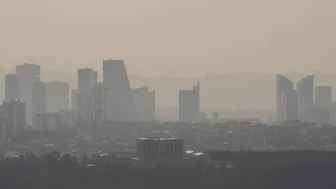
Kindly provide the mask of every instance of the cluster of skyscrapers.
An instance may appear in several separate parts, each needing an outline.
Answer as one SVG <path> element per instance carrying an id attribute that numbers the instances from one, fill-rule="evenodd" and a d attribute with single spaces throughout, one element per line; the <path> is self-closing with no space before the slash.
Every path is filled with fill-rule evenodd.
<path id="1" fill-rule="evenodd" d="M 155 106 L 156 91 L 150 91 L 148 87 L 144 87 L 132 89 L 130 85 L 126 69 L 123 60 L 103 60 L 103 81 L 98 82 L 98 72 L 90 68 L 77 69 L 78 83 L 78 89 L 71 89 L 71 101 L 70 98 L 70 87 L 68 83 L 58 81 L 44 82 L 40 79 L 41 70 L 39 65 L 25 63 L 16 67 L 16 73 L 6 75 L 5 80 L 5 97 L 4 101 L 0 106 L 0 133 L 11 134 L 24 129 L 27 126 L 34 130 L 55 130 L 75 126 L 77 123 L 86 122 L 92 123 L 106 121 L 117 121 L 146 122 L 155 120 Z M 190 90 L 181 90 L 179 93 L 179 121 L 186 122 L 195 123 L 200 121 L 200 85 L 199 83 Z"/>
<path id="2" fill-rule="evenodd" d="M 97 78 L 98 72 L 90 68 L 78 69 L 78 89 L 72 90 L 72 108 L 77 114 L 77 121 L 106 121 L 110 120 L 115 121 L 155 121 L 155 91 L 149 91 L 148 88 L 131 89 L 124 63 L 122 60 L 103 60 L 103 81 L 98 83 Z"/>
<path id="3" fill-rule="evenodd" d="M 276 108 L 277 122 L 281 123 L 285 121 L 296 120 L 307 122 L 313 122 L 323 124 L 330 124 L 330 113 L 333 112 L 333 107 L 335 103 L 332 102 L 332 86 L 314 86 L 314 75 L 310 74 L 299 81 L 296 85 L 296 89 L 294 89 L 294 84 L 286 77 L 282 75 L 276 75 Z"/>

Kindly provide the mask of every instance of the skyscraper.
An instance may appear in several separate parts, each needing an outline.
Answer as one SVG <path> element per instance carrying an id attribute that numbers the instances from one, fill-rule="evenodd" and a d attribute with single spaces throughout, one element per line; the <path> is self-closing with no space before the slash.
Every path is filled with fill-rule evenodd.
<path id="1" fill-rule="evenodd" d="M 282 109 L 281 107 L 283 118 L 284 120 L 282 121 L 298 120 L 298 96 L 297 91 L 293 90 L 291 91 L 287 91 L 282 93 Z"/>
<path id="2" fill-rule="evenodd" d="M 315 106 L 322 108 L 326 108 L 329 109 L 332 103 L 332 87 L 330 86 L 316 86 L 315 89 Z"/>
<path id="3" fill-rule="evenodd" d="M 284 113 L 282 98 L 282 94 L 285 92 L 294 90 L 293 89 L 293 82 L 291 82 L 287 77 L 278 74 L 277 76 L 276 74 L 276 106 L 277 122 L 280 123 L 284 121 L 285 120 L 284 117 L 283 113 Z"/>
<path id="4" fill-rule="evenodd" d="M 48 82 L 45 84 L 46 88 L 47 109 L 47 112 L 50 113 L 56 113 L 61 110 L 69 110 L 69 96 L 70 90 L 69 83 L 67 83 L 56 81 L 51 81 L 53 82 Z"/>
<path id="5" fill-rule="evenodd" d="M 148 87 L 144 87 L 140 88 L 132 89 L 133 97 L 135 105 L 137 117 L 137 121 L 140 121 L 144 122 L 149 121 L 154 121 L 155 119 L 155 91 L 149 91 Z"/>
<path id="6" fill-rule="evenodd" d="M 37 82 L 35 81 L 40 81 L 40 67 L 39 65 L 29 64 L 25 63 L 25 64 L 17 66 L 16 69 L 16 73 L 20 78 L 20 101 L 26 103 L 26 120 L 27 124 L 32 124 L 32 89 L 33 83 Z"/>
<path id="7" fill-rule="evenodd" d="M 104 85 L 112 90 L 115 94 L 117 99 L 118 107 L 118 113 L 120 121 L 135 121 L 136 119 L 136 114 L 134 102 L 126 70 L 123 60 L 104 60 L 103 63 L 103 81 Z"/>
<path id="8" fill-rule="evenodd" d="M 9 74 L 5 76 L 5 102 L 9 102 L 13 100 L 19 100 L 20 98 L 20 83 L 19 76 L 15 74 Z"/>
<path id="9" fill-rule="evenodd" d="M 77 109 L 76 107 L 77 112 L 77 116 L 78 120 L 87 121 L 93 121 L 93 90 L 92 92 L 93 85 L 97 83 L 97 71 L 96 73 L 93 69 L 87 68 L 83 68 L 85 69 L 78 69 L 78 88 L 77 105 Z"/>
<path id="10" fill-rule="evenodd" d="M 305 77 L 297 83 L 298 101 L 298 119 L 302 121 L 309 122 L 314 122 L 314 75 L 311 74 Z"/>
<path id="11" fill-rule="evenodd" d="M 184 122 L 188 122 L 195 123 L 199 122 L 200 106 L 200 85 L 199 82 L 197 86 L 193 86 L 193 90 L 180 90 L 179 95 L 179 121 Z"/>
<path id="12" fill-rule="evenodd" d="M 108 121 L 106 120 L 118 121 L 117 108 L 116 104 L 117 100 L 112 90 L 111 90 L 102 83 L 98 83 L 93 86 L 93 110 L 94 120 L 97 121 Z"/>
<path id="13" fill-rule="evenodd" d="M 46 92 L 45 83 L 43 82 L 38 81 L 33 84 L 32 99 L 32 110 L 33 116 L 37 114 L 42 114 L 46 113 Z"/>

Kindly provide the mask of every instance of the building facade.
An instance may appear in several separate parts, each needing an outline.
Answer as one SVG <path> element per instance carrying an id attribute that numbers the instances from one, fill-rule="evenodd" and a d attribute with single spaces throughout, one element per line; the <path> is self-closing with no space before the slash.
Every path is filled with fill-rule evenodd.
<path id="1" fill-rule="evenodd" d="M 62 124 L 61 119 L 59 115 L 55 113 L 50 114 L 48 113 L 44 114 L 38 114 L 33 117 L 33 121 L 32 128 L 34 130 L 38 130 L 43 131 L 47 130 L 51 131 L 61 129 Z"/>
<path id="2" fill-rule="evenodd" d="M 47 111 L 49 113 L 56 113 L 61 110 L 69 110 L 69 96 L 70 90 L 69 83 L 66 83 L 57 81 L 53 81 L 51 82 L 47 82 L 45 85 L 46 91 Z"/>
<path id="3" fill-rule="evenodd" d="M 33 84 L 32 99 L 32 110 L 33 116 L 37 114 L 43 114 L 47 112 L 46 109 L 46 92 L 45 83 L 43 82 L 38 81 Z"/>
<path id="4" fill-rule="evenodd" d="M 326 108 L 329 109 L 332 103 L 332 86 L 316 86 L 315 89 L 315 106 L 322 108 Z"/>
<path id="5" fill-rule="evenodd" d="M 107 87 L 114 92 L 116 99 L 117 97 L 118 109 L 118 116 L 120 121 L 136 121 L 136 113 L 135 106 L 129 81 L 125 66 L 123 60 L 103 60 L 103 84 Z"/>
<path id="6" fill-rule="evenodd" d="M 155 119 L 155 91 L 149 91 L 148 87 L 144 87 L 140 88 L 132 89 L 133 98 L 134 100 L 137 118 L 137 121 L 143 122 L 154 121 Z"/>
<path id="7" fill-rule="evenodd" d="M 20 78 L 20 101 L 26 103 L 26 123 L 30 125 L 32 124 L 32 88 L 34 83 L 38 81 L 40 81 L 40 66 L 38 65 L 25 63 L 25 64 L 17 66 L 16 69 L 16 73 Z"/>
<path id="8" fill-rule="evenodd" d="M 194 86 L 192 90 L 180 90 L 179 95 L 179 121 L 184 122 L 188 122 L 195 123 L 199 122 L 200 106 L 200 85 L 198 82 L 198 86 Z"/>
<path id="9" fill-rule="evenodd" d="M 93 121 L 94 117 L 93 112 L 93 90 L 92 92 L 93 87 L 97 82 L 97 72 L 92 69 L 88 68 L 83 68 L 85 69 L 78 69 L 78 86 L 77 103 L 77 107 L 76 109 L 77 113 L 77 117 L 79 121 Z"/>
<path id="10" fill-rule="evenodd" d="M 184 149 L 183 140 L 181 139 L 170 138 L 166 139 L 162 139 L 160 138 L 156 139 L 142 138 L 138 138 L 137 141 L 137 157 L 143 159 L 173 159 L 182 158 L 184 155 Z"/>
<path id="11" fill-rule="evenodd" d="M 287 91 L 282 93 L 282 109 L 281 107 L 283 117 L 283 121 L 298 120 L 298 96 L 297 91 L 293 90 L 291 91 Z"/>
<path id="12" fill-rule="evenodd" d="M 13 100 L 19 100 L 20 98 L 20 83 L 19 76 L 15 74 L 9 74 L 5 76 L 5 102 L 9 102 Z"/>
<path id="13" fill-rule="evenodd" d="M 291 81 L 286 77 L 278 74 L 277 76 L 276 74 L 276 113 L 277 121 L 278 123 L 282 123 L 284 120 L 285 122 L 284 108 L 283 104 L 284 105 L 282 96 L 284 92 L 292 91 L 293 89 L 293 82 Z"/>
<path id="14" fill-rule="evenodd" d="M 298 103 L 298 119 L 305 122 L 314 122 L 314 75 L 311 74 L 305 77 L 297 83 Z"/>

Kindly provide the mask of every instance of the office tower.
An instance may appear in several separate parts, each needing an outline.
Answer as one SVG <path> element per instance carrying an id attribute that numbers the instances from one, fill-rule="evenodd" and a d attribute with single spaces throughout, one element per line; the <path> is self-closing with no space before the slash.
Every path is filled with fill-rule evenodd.
<path id="1" fill-rule="evenodd" d="M 191 90 L 180 90 L 179 95 L 179 121 L 184 122 L 189 122 L 194 123 L 199 122 L 200 106 L 200 85 L 198 82 L 198 85 L 193 87 L 193 89 Z"/>
<path id="2" fill-rule="evenodd" d="M 72 89 L 71 94 L 71 110 L 72 110 L 76 111 L 77 107 L 77 101 L 78 93 L 78 89 Z"/>
<path id="3" fill-rule="evenodd" d="M 98 83 L 93 86 L 93 110 L 94 120 L 97 121 L 108 121 L 106 120 L 118 121 L 117 106 L 117 100 L 114 92 L 103 84 L 104 83 Z"/>
<path id="4" fill-rule="evenodd" d="M 39 114 L 43 114 L 46 113 L 46 94 L 45 83 L 43 82 L 38 81 L 33 84 L 32 99 L 32 111 L 33 115 Z"/>
<path id="5" fill-rule="evenodd" d="M 326 108 L 316 107 L 314 109 L 314 120 L 316 123 L 323 124 L 330 124 L 330 113 L 329 109 Z"/>
<path id="6" fill-rule="evenodd" d="M 120 121 L 135 121 L 136 119 L 136 112 L 133 98 L 125 66 L 123 60 L 104 60 L 103 63 L 103 81 L 104 85 L 112 90 L 115 94 L 117 99 L 118 105 L 118 114 Z"/>
<path id="7" fill-rule="evenodd" d="M 282 93 L 282 108 L 280 108 L 284 111 L 282 112 L 283 118 L 284 120 L 282 121 L 298 120 L 298 96 L 297 91 L 293 90 L 291 91 L 287 91 Z"/>
<path id="8" fill-rule="evenodd" d="M 13 100 L 9 102 L 5 102 L 0 105 L 0 119 L 5 119 L 7 123 L 7 129 L 9 133 L 14 133 L 23 130 L 25 127 L 25 122 L 26 118 L 25 112 L 26 110 L 25 103 L 17 100 Z"/>
<path id="9" fill-rule="evenodd" d="M 78 120 L 83 121 L 93 121 L 93 93 L 92 91 L 93 85 L 97 83 L 97 71 L 96 73 L 93 69 L 87 68 L 83 68 L 85 69 L 78 69 L 78 85 L 77 106 L 77 116 Z"/>
<path id="10" fill-rule="evenodd" d="M 135 105 L 136 113 L 137 117 L 137 121 L 145 122 L 150 121 L 154 121 L 155 119 L 155 91 L 149 91 L 148 87 L 144 87 L 140 88 L 132 89 L 133 97 Z"/>
<path id="11" fill-rule="evenodd" d="M 297 83 L 298 101 L 298 119 L 305 122 L 314 122 L 314 75 L 310 74 Z"/>
<path id="12" fill-rule="evenodd" d="M 17 66 L 16 69 L 16 73 L 20 78 L 20 101 L 26 103 L 26 123 L 31 125 L 32 123 L 32 88 L 33 84 L 37 81 L 40 81 L 40 67 L 39 65 L 29 64 L 25 63 L 25 64 Z"/>
<path id="13" fill-rule="evenodd" d="M 61 119 L 59 115 L 55 113 L 49 114 L 51 113 L 48 113 L 44 114 L 38 114 L 33 116 L 33 120 L 32 129 L 35 130 L 46 131 L 44 130 L 54 131 L 62 128 L 62 124 Z"/>
<path id="14" fill-rule="evenodd" d="M 66 83 L 57 81 L 54 81 L 50 82 L 46 82 L 45 87 L 46 85 L 46 94 L 47 108 L 47 112 L 50 113 L 56 113 L 61 110 L 69 110 L 69 94 L 70 92 L 69 83 Z"/>
<path id="15" fill-rule="evenodd" d="M 326 108 L 329 109 L 332 103 L 332 87 L 330 86 L 316 86 L 315 89 L 315 106 L 322 108 Z"/>
<path id="16" fill-rule="evenodd" d="M 5 76 L 5 102 L 9 102 L 13 100 L 19 100 L 20 98 L 20 83 L 19 76 L 14 74 L 9 74 Z"/>
<path id="17" fill-rule="evenodd" d="M 219 112 L 213 112 L 213 121 L 218 121 L 219 119 Z"/>
<path id="18" fill-rule="evenodd" d="M 293 89 L 293 82 L 291 82 L 287 77 L 278 74 L 277 76 L 276 74 L 276 108 L 277 122 L 279 123 L 283 123 L 281 122 L 285 121 L 283 113 L 284 111 L 282 99 L 282 94 L 285 92 L 294 90 Z"/>

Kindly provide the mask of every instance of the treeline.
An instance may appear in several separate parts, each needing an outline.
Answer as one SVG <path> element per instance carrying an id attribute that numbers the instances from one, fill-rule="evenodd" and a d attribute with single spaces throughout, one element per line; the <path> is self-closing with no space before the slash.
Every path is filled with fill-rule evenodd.
<path id="1" fill-rule="evenodd" d="M 221 161 L 237 160 L 237 165 L 233 168 L 229 168 L 225 166 L 210 165 L 191 168 L 175 169 L 164 167 L 159 167 L 155 169 L 142 169 L 136 168 L 124 163 L 94 165 L 86 156 L 79 160 L 69 155 L 62 155 L 58 152 L 52 152 L 43 156 L 37 157 L 32 154 L 23 155 L 18 158 L 7 159 L 0 161 L 0 188 L 5 189 L 84 189 L 174 189 L 218 189 L 222 188 L 239 189 L 285 189 L 292 188 L 298 189 L 335 188 L 336 184 L 336 179 L 333 178 L 336 173 L 336 166 L 325 161 L 318 161 L 323 160 L 322 156 L 327 159 L 334 156 L 334 152 L 283 152 L 284 154 L 288 153 L 288 156 L 283 155 L 279 152 L 209 152 L 213 159 Z M 273 159 L 279 159 L 278 155 L 281 157 L 290 157 L 296 154 L 300 157 L 308 156 L 317 157 L 317 159 L 311 158 L 307 161 L 295 161 L 285 164 L 276 165 L 272 167 L 261 166 L 261 164 L 255 163 L 258 158 Z"/>

